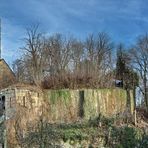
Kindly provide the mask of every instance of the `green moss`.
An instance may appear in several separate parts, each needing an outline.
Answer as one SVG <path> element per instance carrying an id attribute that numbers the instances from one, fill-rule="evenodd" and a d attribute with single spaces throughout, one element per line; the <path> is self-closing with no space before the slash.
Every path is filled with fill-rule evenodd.
<path id="1" fill-rule="evenodd" d="M 123 99 L 126 100 L 127 95 L 125 90 L 121 89 L 120 90 L 120 96 L 123 101 Z"/>
<path id="2" fill-rule="evenodd" d="M 67 102 L 68 104 L 71 99 L 71 95 L 69 90 L 50 90 L 52 91 L 48 91 L 48 98 L 50 99 L 51 103 L 52 104 L 56 104 L 59 100 L 60 99 L 62 100 L 60 101 L 64 101 L 66 105 L 67 104 Z"/>
<path id="3" fill-rule="evenodd" d="M 99 89 L 97 90 L 103 92 L 101 93 L 106 93 L 110 92 L 110 89 L 105 88 L 103 89 Z"/>
<path id="4" fill-rule="evenodd" d="M 83 89 L 84 91 L 84 106 L 83 104 L 84 112 L 84 119 L 90 119 L 90 118 L 98 116 L 99 113 L 101 112 L 103 115 L 108 116 L 115 114 L 119 112 L 123 112 L 126 104 L 127 99 L 127 95 L 125 90 L 119 88 L 113 89 L 109 89 L 105 88 L 107 89 Z M 79 98 L 80 100 L 79 92 L 80 90 L 77 91 L 65 89 L 66 90 L 47 90 L 46 93 L 46 97 L 49 102 L 50 102 L 52 114 L 54 114 L 55 111 L 56 113 L 56 119 L 60 119 L 61 121 L 61 117 L 59 116 L 65 116 L 66 114 L 69 121 L 69 117 L 76 117 L 79 110 L 77 109 L 79 106 Z M 64 112 L 60 112 L 56 109 L 60 107 L 62 107 L 63 111 L 66 111 Z M 69 108 L 70 108 L 73 114 L 69 114 Z M 133 102 L 130 103 L 132 104 L 131 108 L 133 108 Z M 78 110 L 73 110 L 75 108 Z M 72 106 L 72 108 L 69 107 Z M 75 101 L 75 105 L 74 103 Z"/>

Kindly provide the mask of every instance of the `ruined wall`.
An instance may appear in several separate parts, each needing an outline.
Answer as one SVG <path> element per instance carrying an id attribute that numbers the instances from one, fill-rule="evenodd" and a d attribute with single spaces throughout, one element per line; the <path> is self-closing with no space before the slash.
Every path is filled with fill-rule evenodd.
<path id="1" fill-rule="evenodd" d="M 34 109 L 39 107 L 41 106 L 42 98 L 40 91 L 39 93 L 38 90 L 32 90 L 25 88 L 18 88 L 16 89 L 15 90 L 15 96 L 17 104 L 23 107 L 25 107 L 29 109 L 31 108 L 35 108 Z"/>
<path id="2" fill-rule="evenodd" d="M 45 97 L 47 102 L 48 100 L 48 110 L 49 116 L 51 121 L 62 122 L 70 122 L 75 121 L 82 118 L 84 119 L 88 119 L 96 117 L 101 113 L 103 115 L 107 116 L 111 116 L 125 111 L 126 107 L 127 99 L 126 91 L 122 89 L 94 89 L 74 90 L 46 90 L 44 93 L 44 99 Z M 132 93 L 131 94 L 131 103 L 133 99 Z M 131 109 L 133 108 L 132 106 Z"/>
<path id="3" fill-rule="evenodd" d="M 18 108 L 22 108 L 29 112 L 32 110 L 36 113 L 38 112 L 38 110 L 42 104 L 42 95 L 41 91 L 37 90 L 38 89 L 34 87 L 30 88 L 29 86 L 27 87 L 18 87 L 14 85 L 0 91 L 0 98 L 5 98 L 5 110 L 6 118 L 8 119 L 14 116 Z"/>
<path id="4" fill-rule="evenodd" d="M 15 112 L 18 107 L 19 106 L 23 108 L 27 111 L 30 112 L 31 108 L 33 111 L 39 115 L 42 111 L 46 112 L 46 114 L 48 117 L 50 121 L 57 122 L 72 122 L 76 121 L 80 119 L 88 119 L 96 117 L 101 113 L 102 115 L 109 116 L 116 115 L 116 114 L 124 112 L 126 108 L 127 102 L 127 94 L 125 90 L 117 88 L 115 89 L 94 89 L 74 90 L 70 90 L 66 89 L 62 90 L 44 90 L 44 92 L 39 92 L 36 88 L 32 89 L 22 88 L 18 87 L 11 88 L 10 86 L 10 88 L 2 90 L 1 92 L 5 97 L 6 103 L 5 101 L 6 109 L 6 117 L 11 117 Z M 133 111 L 134 107 L 133 97 L 132 92 L 130 92 L 131 112 Z M 17 104 L 18 106 L 15 105 Z"/>
<path id="5" fill-rule="evenodd" d="M 6 89 L 2 89 L 0 92 L 0 98 L 3 97 L 5 97 L 5 112 L 4 110 L 6 117 L 5 124 L 7 136 L 7 143 L 9 144 L 8 148 L 10 146 L 16 148 L 18 144 L 16 136 L 16 133 L 21 131 L 21 134 L 24 134 L 28 127 L 28 124 L 31 123 L 36 122 L 39 116 L 39 111 L 40 107 L 42 104 L 42 93 L 36 87 L 24 86 L 17 86 L 13 85 L 15 86 L 11 86 Z"/>

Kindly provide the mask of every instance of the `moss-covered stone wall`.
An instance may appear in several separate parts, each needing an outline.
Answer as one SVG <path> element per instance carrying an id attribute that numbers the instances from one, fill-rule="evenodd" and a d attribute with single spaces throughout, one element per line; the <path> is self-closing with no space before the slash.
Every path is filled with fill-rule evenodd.
<path id="1" fill-rule="evenodd" d="M 97 117 L 100 113 L 105 116 L 112 116 L 116 114 L 124 112 L 126 110 L 127 96 L 126 91 L 122 89 L 117 88 L 115 89 L 94 89 L 74 90 L 45 90 L 44 93 L 44 97 L 48 103 L 48 114 L 51 121 L 56 122 L 72 122 L 76 121 L 80 119 L 88 119 L 92 118 Z M 133 97 L 131 92 L 131 102 L 133 102 Z M 133 108 L 132 106 L 131 109 Z"/>

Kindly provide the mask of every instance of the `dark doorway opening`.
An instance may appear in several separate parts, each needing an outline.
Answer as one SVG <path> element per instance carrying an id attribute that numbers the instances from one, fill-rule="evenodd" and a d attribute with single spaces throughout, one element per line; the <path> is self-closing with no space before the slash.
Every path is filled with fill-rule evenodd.
<path id="1" fill-rule="evenodd" d="M 0 148 L 4 148 L 4 144 L 2 143 L 0 143 Z"/>
<path id="2" fill-rule="evenodd" d="M 83 91 L 79 91 L 79 112 L 78 113 L 79 117 L 83 118 L 84 116 L 84 100 L 85 102 L 84 97 L 84 89 Z"/>
<path id="3" fill-rule="evenodd" d="M 5 96 L 2 96 L 2 104 L 4 111 L 5 109 Z"/>

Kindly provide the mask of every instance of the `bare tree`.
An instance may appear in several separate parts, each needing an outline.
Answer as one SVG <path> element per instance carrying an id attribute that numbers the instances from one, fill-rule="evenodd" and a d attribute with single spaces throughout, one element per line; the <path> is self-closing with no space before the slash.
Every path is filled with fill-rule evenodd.
<path id="1" fill-rule="evenodd" d="M 107 33 L 103 32 L 101 32 L 96 35 L 96 36 L 92 34 L 88 36 L 88 37 L 85 42 L 85 46 L 87 54 L 87 58 L 89 62 L 88 61 L 89 66 L 88 66 L 90 74 L 91 72 L 92 74 L 90 75 L 96 76 L 99 82 L 99 85 L 101 85 L 105 84 L 106 80 L 105 81 L 106 77 L 104 76 L 112 70 L 112 65 L 111 67 L 112 61 L 112 57 L 113 43 Z"/>
<path id="2" fill-rule="evenodd" d="M 27 37 L 24 39 L 25 43 L 24 47 L 22 49 L 24 52 L 24 61 L 25 65 L 28 69 L 28 71 L 33 80 L 34 83 L 38 85 L 40 85 L 41 81 L 43 78 L 43 74 L 44 58 L 44 50 L 45 45 L 44 38 L 42 34 L 43 33 L 38 32 L 38 27 L 33 27 L 35 28 L 28 29 L 27 32 Z"/>
<path id="3" fill-rule="evenodd" d="M 80 63 L 82 62 L 84 53 L 83 43 L 82 42 L 77 40 L 76 38 L 74 41 L 73 39 L 72 46 L 72 54 L 73 68 L 76 73 L 79 73 L 80 71 Z"/>
<path id="4" fill-rule="evenodd" d="M 93 34 L 91 34 L 86 38 L 85 45 L 86 51 L 87 53 L 88 65 L 87 69 L 88 67 L 88 72 L 90 75 L 94 75 L 96 72 L 95 73 L 96 65 L 96 53 L 95 42 L 95 38 Z"/>
<path id="5" fill-rule="evenodd" d="M 22 59 L 16 59 L 13 63 L 13 70 L 15 74 L 17 82 L 24 82 L 28 80 L 27 77 L 28 79 L 28 74 L 25 73 L 27 73 L 27 69 L 25 65 L 25 64 Z"/>
<path id="6" fill-rule="evenodd" d="M 133 65 L 135 69 L 138 73 L 141 81 L 140 80 L 141 85 L 140 83 L 139 87 L 143 95 L 147 111 L 148 111 L 148 89 L 147 91 L 148 83 L 148 35 L 146 34 L 142 36 L 139 36 L 139 37 L 136 44 L 131 50 L 131 54 L 133 61 Z"/>
<path id="7" fill-rule="evenodd" d="M 24 40 L 25 44 L 23 48 L 21 48 L 23 52 L 22 58 L 15 61 L 13 66 L 19 82 L 27 81 L 39 85 L 46 81 L 46 85 L 50 80 L 50 85 L 47 86 L 56 88 L 57 86 L 63 88 L 73 87 L 78 87 L 77 83 L 79 83 L 79 87 L 83 82 L 82 86 L 85 87 L 102 87 L 106 85 L 109 80 L 108 74 L 112 69 L 112 53 L 113 45 L 107 33 L 102 32 L 97 34 L 96 36 L 92 34 L 87 38 L 85 42 L 74 38 L 70 36 L 64 36 L 61 34 L 55 34 L 48 37 L 39 32 L 37 27 L 27 30 L 27 35 Z M 106 83 L 106 75 L 108 79 Z"/>
<path id="8" fill-rule="evenodd" d="M 48 48 L 49 54 L 47 55 L 51 56 L 47 59 L 49 59 L 49 65 L 51 69 L 50 71 L 55 74 L 56 73 L 64 72 L 68 67 L 71 57 L 71 46 L 72 42 L 71 38 L 67 38 L 63 36 L 60 34 L 56 34 L 50 37 L 49 38 L 47 42 L 48 42 Z"/>

